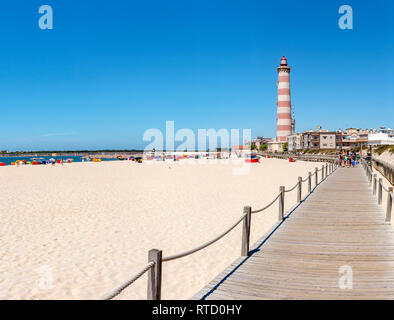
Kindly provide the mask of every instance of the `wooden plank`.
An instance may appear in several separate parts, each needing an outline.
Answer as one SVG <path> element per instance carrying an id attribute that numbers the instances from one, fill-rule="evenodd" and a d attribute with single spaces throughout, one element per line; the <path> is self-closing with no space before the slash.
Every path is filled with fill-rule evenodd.
<path id="1" fill-rule="evenodd" d="M 252 246 L 252 253 L 249 257 L 239 258 L 216 277 L 192 298 L 193 299 L 304 299 L 394 299 L 394 232 L 390 223 L 385 222 L 385 213 L 372 189 L 365 174 L 361 168 L 339 168 L 312 192 L 283 222 L 276 225 L 262 238 Z M 343 266 L 350 266 L 352 271 L 352 289 L 341 289 L 339 283 L 342 274 L 339 269 Z"/>

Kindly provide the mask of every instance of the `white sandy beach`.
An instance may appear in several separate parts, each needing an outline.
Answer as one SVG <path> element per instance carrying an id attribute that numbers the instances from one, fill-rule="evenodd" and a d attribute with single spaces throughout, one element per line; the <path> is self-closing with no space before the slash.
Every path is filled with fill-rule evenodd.
<path id="1" fill-rule="evenodd" d="M 100 299 L 130 277 L 146 264 L 148 250 L 153 248 L 162 249 L 165 256 L 185 251 L 213 238 L 233 223 L 242 215 L 243 206 L 250 205 L 256 210 L 277 196 L 280 184 L 290 188 L 296 184 L 298 175 L 304 177 L 317 166 L 321 168 L 321 163 L 303 162 L 290 163 L 286 160 L 262 159 L 260 164 L 253 164 L 248 175 L 232 175 L 232 164 L 193 164 L 168 162 L 151 164 L 137 164 L 130 161 L 122 161 L 95 163 L 79 163 L 51 166 L 2 167 L 0 171 L 0 217 L 0 299 Z M 241 229 L 239 225 L 235 230 L 213 245 L 188 257 L 165 263 L 163 267 L 162 299 L 188 299 L 240 255 Z M 251 240 L 252 244 L 278 220 L 278 207 L 277 203 L 268 210 L 252 216 Z M 146 299 L 146 274 L 121 294 L 120 299 Z M 286 210 L 296 203 L 296 191 L 286 194 Z"/>

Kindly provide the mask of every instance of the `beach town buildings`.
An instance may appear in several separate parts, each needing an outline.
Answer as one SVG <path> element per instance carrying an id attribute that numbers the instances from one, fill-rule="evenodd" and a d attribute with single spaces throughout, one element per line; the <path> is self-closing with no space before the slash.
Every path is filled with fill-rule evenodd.
<path id="1" fill-rule="evenodd" d="M 318 130 L 311 130 L 293 134 L 287 137 L 288 147 L 288 152 L 295 152 L 309 149 L 314 150 L 335 150 L 350 149 L 363 146 L 371 145 L 394 144 L 394 130 L 389 128 L 382 127 L 379 129 L 370 129 L 348 128 L 345 130 L 339 129 L 336 131 L 331 131 L 319 128 Z"/>
<path id="2" fill-rule="evenodd" d="M 288 147 L 288 151 L 292 151 L 291 152 L 304 149 L 303 148 L 304 142 L 304 137 L 303 133 L 296 133 L 287 137 Z"/>
<path id="3" fill-rule="evenodd" d="M 336 131 L 323 130 L 319 125 L 318 130 L 311 130 L 300 133 L 295 133 L 295 121 L 292 109 L 290 91 L 290 72 L 291 68 L 288 65 L 287 60 L 284 55 L 281 60 L 280 65 L 277 69 L 278 73 L 278 82 L 277 115 L 276 138 L 270 141 L 269 140 L 263 141 L 264 138 L 260 137 L 250 142 L 249 146 L 254 142 L 258 150 L 262 144 L 267 144 L 269 152 L 282 152 L 286 151 L 293 152 L 310 149 L 320 150 L 318 149 L 335 150 L 350 149 L 370 145 L 394 144 L 394 130 L 390 128 L 381 127 L 377 130 L 373 129 L 347 128 L 346 130 L 339 129 Z M 284 148 L 287 143 L 287 149 Z"/>
<path id="4" fill-rule="evenodd" d="M 265 145 L 269 145 L 267 144 L 273 141 L 273 139 L 272 138 L 266 137 L 257 137 L 256 142 L 256 147 L 259 148 L 261 147 L 259 146 Z"/>
<path id="5" fill-rule="evenodd" d="M 302 133 L 296 133 L 287 137 L 288 145 L 288 151 L 292 152 L 309 149 L 336 149 L 341 147 L 342 135 L 342 131 L 331 131 L 320 129 L 316 130 L 312 130 L 306 131 Z"/>
<path id="6" fill-rule="evenodd" d="M 341 145 L 339 147 L 342 149 L 351 149 L 357 147 L 365 146 L 368 145 L 368 136 L 370 129 L 364 129 L 366 130 L 355 128 L 348 128 L 343 132 Z"/>
<path id="7" fill-rule="evenodd" d="M 374 146 L 381 145 L 388 145 L 386 144 L 393 145 L 394 143 L 394 130 L 390 128 L 382 127 L 378 129 L 366 129 L 350 128 L 346 129 L 343 135 L 342 142 L 342 148 L 347 149 L 360 146 L 370 145 Z"/>
<path id="8" fill-rule="evenodd" d="M 376 146 L 377 145 L 394 145 L 394 129 L 384 127 L 380 127 L 378 130 L 374 130 L 368 133 L 368 144 Z"/>
<path id="9" fill-rule="evenodd" d="M 332 131 L 320 129 L 321 130 L 315 131 L 311 130 L 303 133 L 303 143 L 304 141 L 303 148 L 306 149 L 336 149 L 341 147 L 342 133 L 341 131 Z"/>
<path id="10" fill-rule="evenodd" d="M 274 140 L 268 144 L 268 151 L 271 152 L 277 152 L 279 153 L 284 152 L 285 144 L 284 142 L 281 142 Z"/>
<path id="11" fill-rule="evenodd" d="M 271 138 L 259 136 L 255 139 L 252 139 L 251 141 L 246 144 L 251 148 L 252 143 L 253 144 L 255 144 L 257 150 L 259 150 L 261 146 L 266 145 L 267 145 L 273 141 L 273 139 Z"/>

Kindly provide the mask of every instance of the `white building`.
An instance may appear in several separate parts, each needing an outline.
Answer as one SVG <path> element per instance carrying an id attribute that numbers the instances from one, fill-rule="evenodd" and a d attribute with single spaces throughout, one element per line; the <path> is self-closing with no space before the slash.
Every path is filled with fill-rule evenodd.
<path id="1" fill-rule="evenodd" d="M 336 149 L 336 133 L 334 132 L 330 133 L 320 133 L 320 149 Z"/>
<path id="2" fill-rule="evenodd" d="M 368 135 L 368 144 L 371 145 L 394 145 L 394 130 L 390 128 L 382 127 L 379 128 L 381 129 L 371 131 Z"/>
<path id="3" fill-rule="evenodd" d="M 387 133 L 382 133 L 378 132 L 376 133 L 372 133 L 368 134 L 368 144 L 371 145 L 394 145 L 394 134 L 392 135 L 391 135 Z"/>
<path id="4" fill-rule="evenodd" d="M 295 152 L 303 149 L 303 133 L 296 133 L 289 136 L 287 136 L 288 147 L 288 151 L 291 152 Z"/>
<path id="5" fill-rule="evenodd" d="M 272 141 L 267 143 L 269 153 L 270 152 L 282 152 L 284 151 L 283 146 L 284 148 L 284 142 Z"/>

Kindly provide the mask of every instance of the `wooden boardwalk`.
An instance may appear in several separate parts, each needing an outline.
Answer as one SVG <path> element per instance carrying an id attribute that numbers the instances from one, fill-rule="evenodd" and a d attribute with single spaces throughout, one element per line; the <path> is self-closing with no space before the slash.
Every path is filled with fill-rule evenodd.
<path id="1" fill-rule="evenodd" d="M 376 199 L 372 194 L 367 178 L 362 168 L 339 168 L 321 184 L 281 223 L 276 226 L 252 247 L 249 257 L 239 258 L 192 298 L 193 299 L 314 299 L 394 299 L 394 232 L 390 223 L 386 222 L 383 207 L 378 205 Z M 344 282 L 346 288 L 340 288 L 340 279 L 344 279 L 343 275 L 352 276 L 352 282 Z"/>

